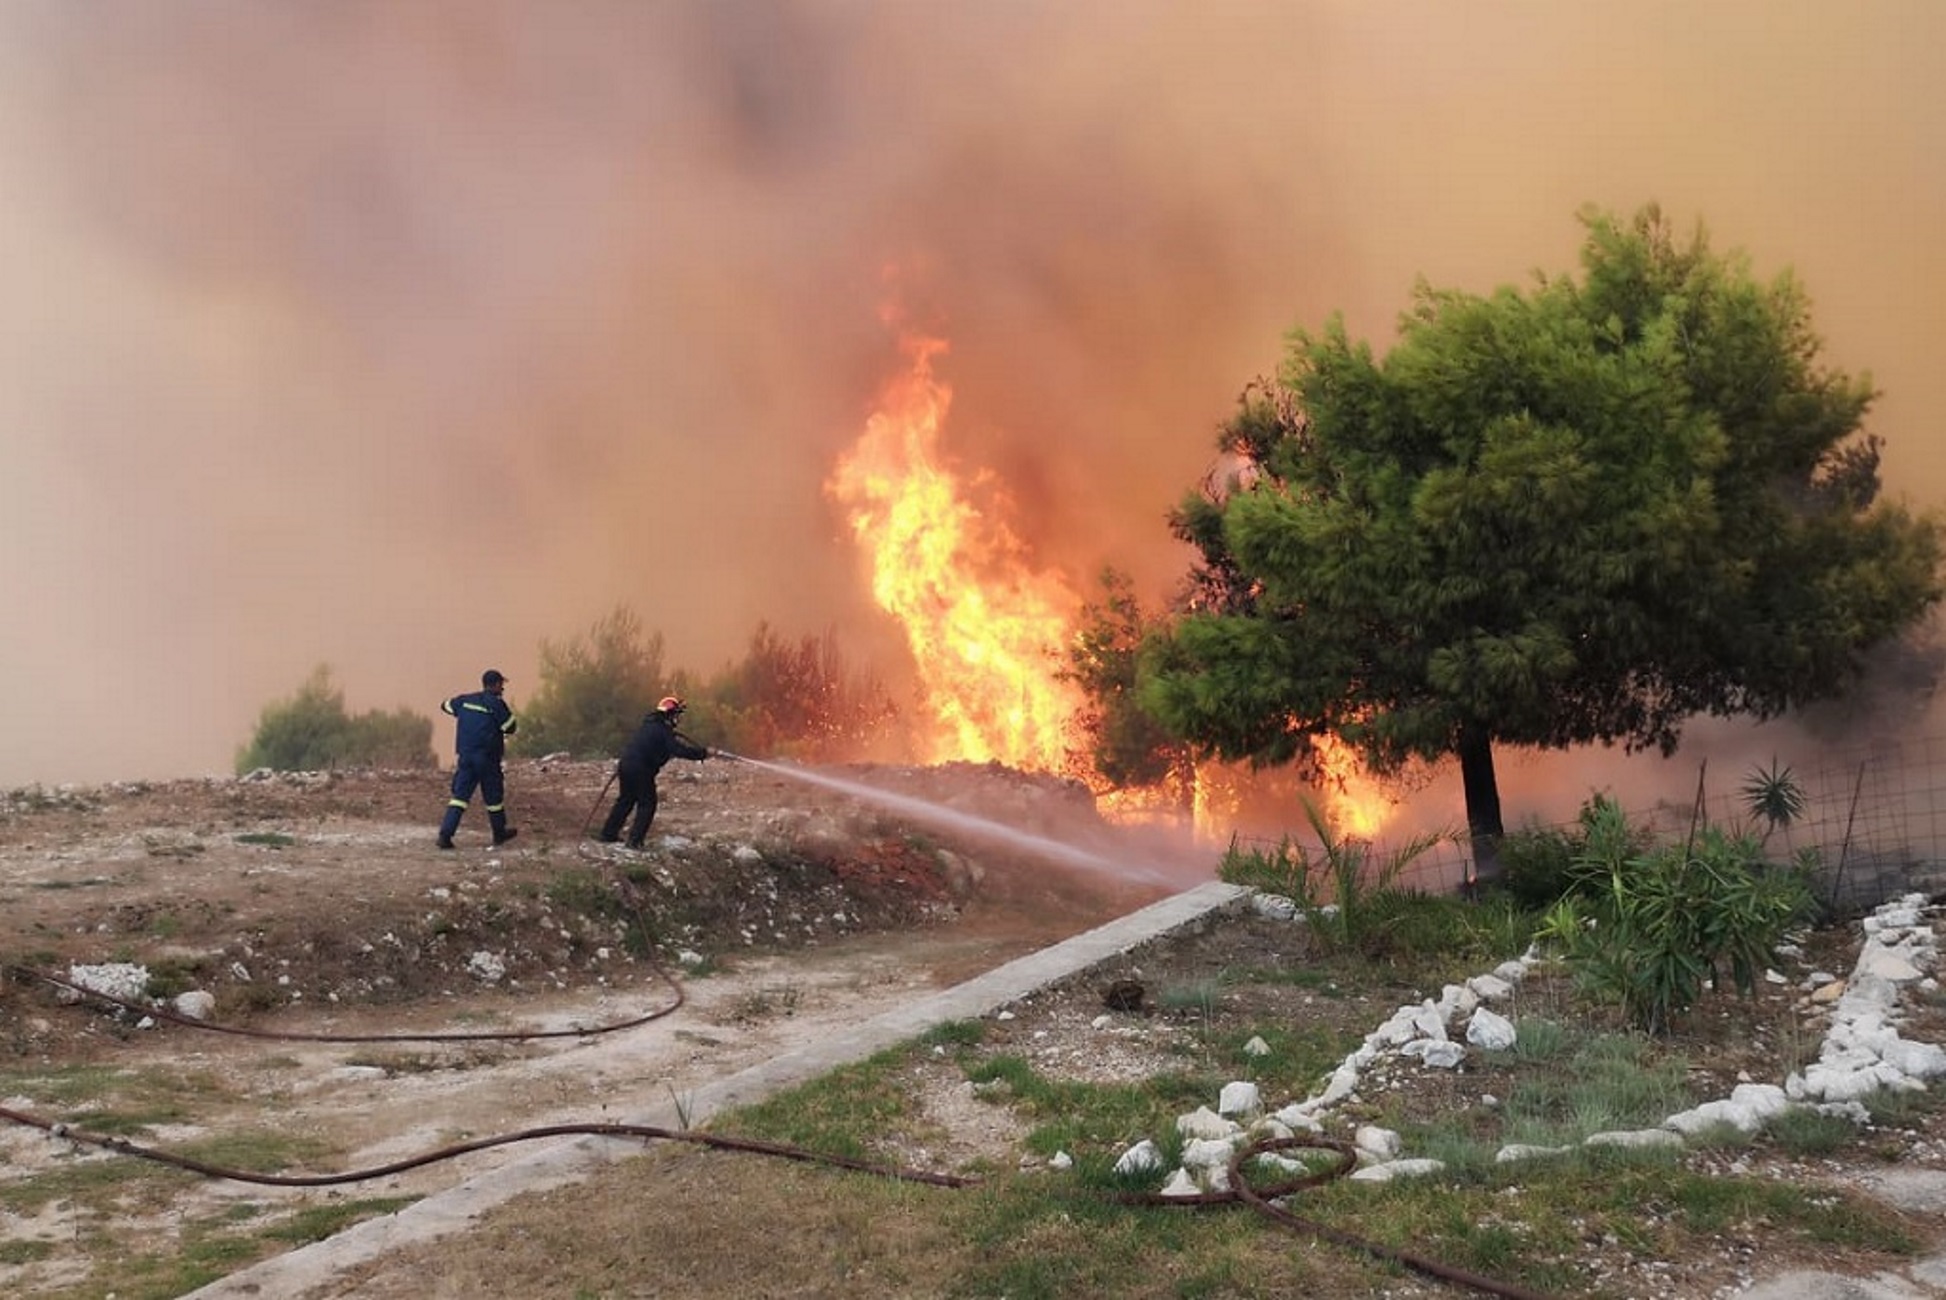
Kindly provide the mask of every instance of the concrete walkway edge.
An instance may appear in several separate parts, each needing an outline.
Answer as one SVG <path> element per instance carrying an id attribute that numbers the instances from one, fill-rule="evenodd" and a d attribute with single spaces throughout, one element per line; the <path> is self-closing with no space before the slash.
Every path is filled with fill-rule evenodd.
<path id="1" fill-rule="evenodd" d="M 1159 937 L 1245 906 L 1254 890 L 1212 881 L 1008 963 L 964 983 L 862 1023 L 852 1031 L 756 1065 L 702 1089 L 684 1100 L 620 1122 L 666 1128 L 699 1125 L 725 1110 L 748 1105 L 951 1022 L 982 1017 L 1037 990 L 1075 976 Z M 562 1141 L 416 1202 L 394 1214 L 361 1222 L 331 1237 L 259 1263 L 188 1294 L 186 1300 L 235 1300 L 241 1296 L 320 1300 L 335 1293 L 334 1282 L 345 1270 L 395 1250 L 467 1229 L 485 1212 L 521 1195 L 569 1184 L 616 1160 L 641 1153 L 635 1140 L 586 1137 Z"/>

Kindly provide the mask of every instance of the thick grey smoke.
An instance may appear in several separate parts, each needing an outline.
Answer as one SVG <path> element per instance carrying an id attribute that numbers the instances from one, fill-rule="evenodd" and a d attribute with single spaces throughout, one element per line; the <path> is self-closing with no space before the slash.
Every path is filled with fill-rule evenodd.
<path id="1" fill-rule="evenodd" d="M 760 618 L 791 635 L 834 629 L 862 654 L 897 654 L 822 485 L 898 356 L 878 317 L 887 265 L 902 266 L 910 306 L 950 338 L 954 451 L 1009 483 L 1022 507 L 1015 529 L 1082 587 L 1110 560 L 1160 595 L 1181 566 L 1162 519 L 1211 460 L 1211 436 L 1245 382 L 1275 366 L 1284 330 L 1343 308 L 1353 330 L 1383 340 L 1417 276 L 1478 291 L 1572 264 L 1582 202 L 1629 210 L 1650 199 L 1808 284 L 1835 363 L 1874 371 L 1892 489 L 1928 506 L 1946 491 L 1933 428 L 1946 403 L 1939 302 L 1946 298 L 1946 10 L 1926 1 L 1860 3 L 1386 6 L 1073 0 L 1038 4 L 370 2 L 109 7 L 23 0 L 0 9 L 0 418 L 3 784 L 224 771 L 262 706 L 329 662 L 354 708 L 430 707 L 492 664 L 531 690 L 540 639 L 570 637 L 621 602 L 665 634 L 671 660 L 707 672 L 738 656 Z"/>

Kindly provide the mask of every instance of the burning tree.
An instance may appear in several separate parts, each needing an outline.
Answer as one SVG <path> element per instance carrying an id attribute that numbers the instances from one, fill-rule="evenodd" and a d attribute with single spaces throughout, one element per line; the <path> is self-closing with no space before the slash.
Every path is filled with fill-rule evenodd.
<path id="1" fill-rule="evenodd" d="M 1480 297 L 1421 286 L 1393 349 L 1380 361 L 1334 319 L 1320 336 L 1297 332 L 1278 380 L 1252 386 L 1219 440 L 1239 471 L 1185 500 L 1171 524 L 1200 554 L 1190 611 L 1145 645 L 1140 700 L 1166 727 L 1211 754 L 1275 764 L 1302 755 L 1314 737 L 1337 736 L 1378 772 L 1457 754 L 1477 860 L 1488 875 L 1503 826 L 1493 760 L 1494 743 L 1555 748 L 1596 741 L 1673 752 L 1685 720 L 1697 714 L 1768 716 L 1841 691 L 1857 677 L 1863 651 L 1914 624 L 1940 598 L 1938 523 L 1877 499 L 1879 440 L 1861 433 L 1871 382 L 1822 367 L 1805 297 L 1790 275 L 1758 284 L 1742 260 L 1713 254 L 1702 231 L 1680 243 L 1654 206 L 1624 223 L 1587 211 L 1582 275 Z"/>
<path id="2" fill-rule="evenodd" d="M 1179 804 L 1188 805 L 1195 776 L 1189 748 L 1165 731 L 1136 701 L 1140 647 L 1157 620 L 1143 611 L 1129 576 L 1109 566 L 1100 574 L 1101 599 L 1084 605 L 1062 676 L 1079 687 L 1087 699 L 1076 720 L 1089 765 L 1111 788 L 1150 787 L 1165 789 Z"/>
<path id="3" fill-rule="evenodd" d="M 785 755 L 815 762 L 846 760 L 871 749 L 877 735 L 898 715 L 884 684 L 869 671 L 851 668 L 833 632 L 789 641 L 764 622 L 754 632 L 744 659 L 708 684 L 706 692 L 715 714 L 711 724 L 723 743 L 749 755 Z"/>

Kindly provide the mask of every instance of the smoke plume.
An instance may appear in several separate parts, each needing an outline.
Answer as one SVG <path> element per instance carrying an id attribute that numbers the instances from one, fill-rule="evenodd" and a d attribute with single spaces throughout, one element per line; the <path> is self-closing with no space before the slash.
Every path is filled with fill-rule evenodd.
<path id="1" fill-rule="evenodd" d="M 1572 268 L 1583 202 L 1629 212 L 1648 200 L 1807 283 L 1832 363 L 1874 373 L 1890 491 L 1924 507 L 1946 492 L 1933 426 L 1946 405 L 1939 304 L 1946 295 L 1946 9 L 1925 1 L 1360 6 L 1100 0 L 974 6 L 759 0 L 547 5 L 528 0 L 99 6 L 29 0 L 0 9 L 0 312 L 0 540 L 4 540 L 0 784 L 223 772 L 264 706 L 328 662 L 353 709 L 432 706 L 494 665 L 531 691 L 541 639 L 564 640 L 623 603 L 665 635 L 669 660 L 707 674 L 738 656 L 760 619 L 792 636 L 833 630 L 862 656 L 898 655 L 823 483 L 900 359 L 879 318 L 887 266 L 944 338 L 956 454 L 1003 480 L 1020 507 L 1014 530 L 1083 589 L 1106 561 L 1160 598 L 1184 566 L 1163 518 L 1212 461 L 1214 432 L 1246 382 L 1276 366 L 1285 330 L 1339 311 L 1382 346 L 1417 277 L 1476 291 Z"/>

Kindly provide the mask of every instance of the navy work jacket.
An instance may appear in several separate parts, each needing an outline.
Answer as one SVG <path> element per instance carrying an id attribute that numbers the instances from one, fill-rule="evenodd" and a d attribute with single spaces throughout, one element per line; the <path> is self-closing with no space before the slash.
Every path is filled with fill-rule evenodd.
<path id="1" fill-rule="evenodd" d="M 462 756 L 501 760 L 505 749 L 505 737 L 516 732 L 517 722 L 511 709 L 500 696 L 482 690 L 453 697 L 441 703 L 441 712 L 456 718 L 456 752 Z"/>

